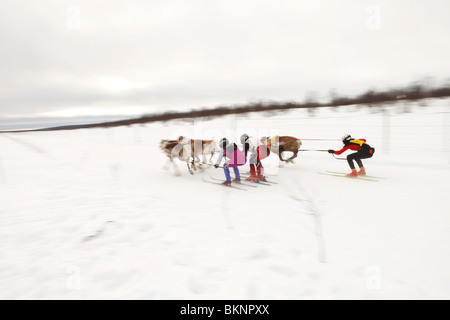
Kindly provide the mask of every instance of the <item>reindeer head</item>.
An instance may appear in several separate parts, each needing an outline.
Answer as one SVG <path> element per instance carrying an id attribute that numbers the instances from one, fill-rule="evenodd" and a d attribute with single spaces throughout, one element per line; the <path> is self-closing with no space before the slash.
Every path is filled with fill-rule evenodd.
<path id="1" fill-rule="evenodd" d="M 167 154 L 170 154 L 171 150 L 171 145 L 168 140 L 161 140 L 160 145 L 160 147 L 163 152 Z"/>
<path id="2" fill-rule="evenodd" d="M 266 138 L 266 145 L 268 148 L 268 149 L 277 154 L 279 146 L 278 141 L 278 136 L 271 137 L 269 136 L 267 137 Z"/>
<path id="3" fill-rule="evenodd" d="M 260 141 L 264 144 L 267 145 L 270 143 L 270 137 L 266 137 L 265 136 L 261 137 Z"/>

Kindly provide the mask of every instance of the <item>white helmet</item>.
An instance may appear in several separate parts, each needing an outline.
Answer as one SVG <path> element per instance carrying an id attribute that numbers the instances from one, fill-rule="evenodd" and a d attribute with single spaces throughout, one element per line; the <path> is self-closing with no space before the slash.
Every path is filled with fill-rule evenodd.
<path id="1" fill-rule="evenodd" d="M 351 135 L 349 134 L 345 134 L 342 138 L 342 142 L 348 141 L 352 139 Z"/>
<path id="2" fill-rule="evenodd" d="M 240 138 L 241 144 L 245 144 L 246 142 L 249 138 L 250 137 L 246 134 L 243 134 Z"/>

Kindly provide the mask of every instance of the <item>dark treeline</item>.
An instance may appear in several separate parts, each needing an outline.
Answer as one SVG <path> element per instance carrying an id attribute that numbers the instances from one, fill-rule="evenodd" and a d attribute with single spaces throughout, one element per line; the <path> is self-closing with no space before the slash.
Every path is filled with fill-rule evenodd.
<path id="1" fill-rule="evenodd" d="M 63 130 L 70 130 L 92 128 L 104 128 L 142 124 L 153 122 L 184 119 L 203 118 L 210 118 L 233 114 L 244 114 L 254 112 L 277 112 L 292 109 L 308 109 L 310 112 L 317 108 L 324 107 L 336 107 L 353 105 L 373 107 L 380 106 L 389 106 L 401 101 L 408 102 L 413 102 L 425 99 L 450 97 L 450 85 L 438 87 L 431 87 L 420 84 L 415 84 L 404 88 L 381 91 L 370 90 L 358 96 L 352 98 L 334 95 L 328 103 L 320 103 L 310 99 L 303 103 L 289 102 L 280 103 L 274 102 L 260 102 L 239 106 L 226 106 L 209 109 L 204 109 L 181 112 L 170 112 L 159 114 L 147 115 L 137 118 L 93 124 L 65 126 L 31 130 L 1 131 L 2 133 L 13 132 L 48 131 Z"/>

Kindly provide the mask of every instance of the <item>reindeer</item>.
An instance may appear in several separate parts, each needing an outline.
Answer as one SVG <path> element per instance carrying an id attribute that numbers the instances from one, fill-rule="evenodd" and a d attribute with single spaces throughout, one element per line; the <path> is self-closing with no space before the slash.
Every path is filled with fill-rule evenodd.
<path id="1" fill-rule="evenodd" d="M 202 163 L 206 163 L 207 163 L 206 159 L 206 155 L 211 155 L 209 160 L 209 164 L 212 164 L 212 159 L 215 153 L 218 148 L 217 143 L 213 140 L 200 140 L 196 139 L 198 140 L 190 140 L 191 146 L 191 151 L 193 156 L 192 165 L 195 171 L 196 169 L 195 162 L 199 163 L 200 167 Z M 202 162 L 200 160 L 200 154 L 202 157 Z"/>
<path id="2" fill-rule="evenodd" d="M 294 163 L 292 159 L 296 158 L 300 148 L 302 144 L 301 140 L 297 138 L 289 136 L 275 136 L 271 138 L 269 137 L 266 138 L 267 145 L 271 151 L 278 155 L 280 160 L 289 163 Z M 285 160 L 281 157 L 283 152 L 292 152 L 293 154 L 289 159 Z"/>
<path id="3" fill-rule="evenodd" d="M 206 160 L 206 155 L 210 154 L 211 156 L 208 163 L 212 164 L 212 159 L 216 151 L 217 147 L 217 143 L 212 140 L 197 140 L 187 139 L 181 135 L 177 140 L 162 140 L 160 145 L 162 150 L 166 153 L 173 165 L 178 174 L 179 174 L 178 170 L 172 158 L 177 158 L 182 161 L 186 161 L 188 169 L 190 174 L 194 174 L 194 171 L 191 169 L 197 170 L 195 162 L 199 163 L 201 166 L 200 155 L 204 156 L 203 157 L 203 163 L 207 163 Z"/>
<path id="4" fill-rule="evenodd" d="M 168 170 L 168 164 L 172 163 L 177 176 L 180 173 L 173 159 L 177 158 L 182 161 L 185 161 L 187 165 L 189 173 L 193 175 L 194 173 L 190 166 L 190 162 L 192 151 L 191 153 L 191 148 L 192 148 L 190 143 L 186 143 L 184 137 L 180 136 L 177 140 L 161 140 L 160 145 L 161 150 L 168 156 L 169 160 L 164 167 Z"/>

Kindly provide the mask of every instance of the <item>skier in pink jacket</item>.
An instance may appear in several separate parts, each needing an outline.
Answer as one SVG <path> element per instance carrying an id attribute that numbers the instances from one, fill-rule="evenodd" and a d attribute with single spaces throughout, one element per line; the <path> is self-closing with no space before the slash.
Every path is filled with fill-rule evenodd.
<path id="1" fill-rule="evenodd" d="M 215 165 L 216 168 L 218 168 L 224 157 L 229 158 L 225 162 L 223 167 L 226 179 L 223 183 L 225 185 L 231 185 L 231 177 L 229 167 L 233 168 L 235 176 L 234 182 L 240 183 L 241 179 L 240 178 L 239 167 L 245 164 L 247 160 L 245 154 L 240 151 L 235 143 L 230 143 L 225 137 L 218 143 L 222 150 L 219 155 L 218 159 Z"/>

